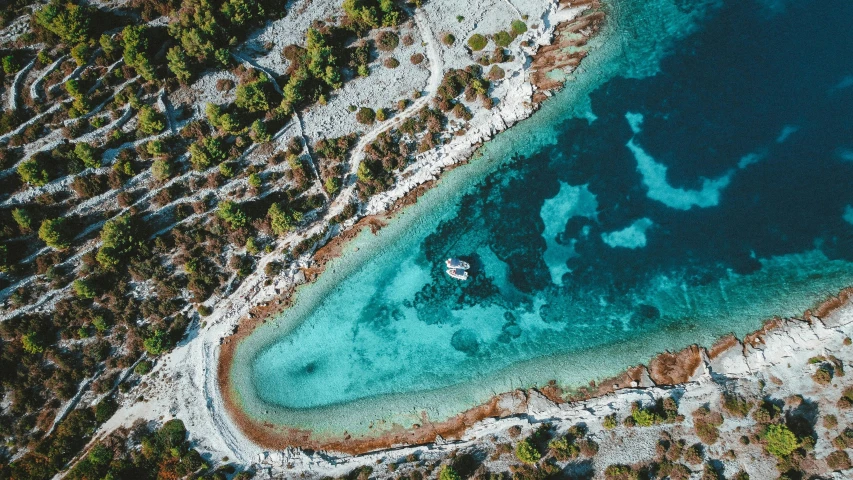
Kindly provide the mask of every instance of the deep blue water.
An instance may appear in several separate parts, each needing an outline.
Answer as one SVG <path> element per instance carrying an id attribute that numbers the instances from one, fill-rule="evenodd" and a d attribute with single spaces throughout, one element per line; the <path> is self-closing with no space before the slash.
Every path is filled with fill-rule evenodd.
<path id="1" fill-rule="evenodd" d="M 492 393 L 554 379 L 571 386 L 610 375 L 663 349 L 710 343 L 725 332 L 746 333 L 774 315 L 795 315 L 853 282 L 853 2 L 839 0 L 782 2 L 732 0 L 722 2 L 621 0 L 610 3 L 610 26 L 577 81 L 530 120 L 497 138 L 480 159 L 450 173 L 437 187 L 378 236 L 365 234 L 356 241 L 359 249 L 337 262 L 317 283 L 300 291 L 296 306 L 275 323 L 261 328 L 238 348 L 234 382 L 248 411 L 258 418 L 329 431 L 357 431 L 380 419 L 414 423 L 422 410 L 438 419 L 484 400 Z M 457 255 L 472 263 L 472 279 L 460 283 L 444 275 L 443 259 Z"/>

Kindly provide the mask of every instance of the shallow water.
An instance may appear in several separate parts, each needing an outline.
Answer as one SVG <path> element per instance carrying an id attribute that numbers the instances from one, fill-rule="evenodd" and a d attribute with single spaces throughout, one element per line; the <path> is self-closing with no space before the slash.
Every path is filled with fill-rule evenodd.
<path id="1" fill-rule="evenodd" d="M 395 422 L 405 426 L 421 422 L 421 411 L 436 421 L 482 402 L 495 393 L 555 380 L 573 387 L 611 375 L 662 350 L 712 342 L 724 333 L 744 334 L 774 315 L 796 315 L 853 282 L 853 35 L 849 29 L 853 3 L 841 1 L 756 1 L 618 0 L 610 3 L 608 25 L 567 87 L 534 116 L 488 143 L 478 159 L 447 174 L 441 182 L 376 236 L 363 232 L 315 283 L 300 289 L 295 306 L 245 339 L 236 352 L 231 378 L 244 408 L 254 418 L 330 433 L 362 433 Z M 457 255 L 472 264 L 471 279 L 461 283 L 444 274 L 443 259 Z"/>

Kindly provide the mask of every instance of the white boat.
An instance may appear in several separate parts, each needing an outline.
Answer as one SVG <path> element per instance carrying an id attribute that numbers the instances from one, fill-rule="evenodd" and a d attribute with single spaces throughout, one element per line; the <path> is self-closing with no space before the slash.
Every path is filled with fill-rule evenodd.
<path id="1" fill-rule="evenodd" d="M 461 269 L 466 270 L 470 268 L 470 265 L 466 262 L 462 260 L 455 258 L 448 258 L 445 263 L 449 269 Z"/>
<path id="2" fill-rule="evenodd" d="M 465 270 L 456 268 L 458 269 L 450 269 L 446 270 L 446 273 L 453 278 L 460 280 L 468 280 L 468 272 Z"/>

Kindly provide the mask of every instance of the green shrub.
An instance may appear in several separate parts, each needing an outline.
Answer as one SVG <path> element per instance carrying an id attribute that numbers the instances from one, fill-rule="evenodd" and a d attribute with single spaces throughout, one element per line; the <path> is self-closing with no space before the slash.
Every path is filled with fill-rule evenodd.
<path id="1" fill-rule="evenodd" d="M 219 164 L 219 172 L 225 179 L 232 178 L 236 173 L 236 169 L 234 164 L 229 162 L 224 162 Z"/>
<path id="2" fill-rule="evenodd" d="M 146 374 L 150 372 L 153 367 L 153 363 L 147 360 L 143 360 L 138 363 L 134 369 L 134 373 L 135 373 L 141 376 Z"/>
<path id="3" fill-rule="evenodd" d="M 743 418 L 747 416 L 752 408 L 752 404 L 746 400 L 735 394 L 726 393 L 723 394 L 722 403 L 723 409 L 729 414 L 733 416 Z"/>
<path id="4" fill-rule="evenodd" d="M 206 137 L 199 143 L 194 143 L 189 147 L 190 157 L 190 162 L 195 170 L 205 170 L 216 164 L 220 163 L 227 159 L 227 153 L 221 139 L 214 137 Z"/>
<path id="5" fill-rule="evenodd" d="M 377 40 L 377 45 L 376 45 L 379 50 L 389 52 L 394 50 L 399 44 L 400 39 L 398 35 L 391 31 L 383 31 L 379 36 Z"/>
<path id="6" fill-rule="evenodd" d="M 607 480 L 639 480 L 639 473 L 634 471 L 630 466 L 618 464 L 614 464 L 605 468 L 604 473 L 604 478 Z"/>
<path id="7" fill-rule="evenodd" d="M 259 119 L 254 121 L 251 125 L 251 137 L 255 142 L 260 143 L 264 143 L 270 141 L 272 137 L 268 132 L 266 124 Z"/>
<path id="8" fill-rule="evenodd" d="M 516 457 L 521 461 L 528 464 L 534 464 L 541 458 L 541 454 L 539 452 L 531 442 L 530 439 L 520 440 L 515 449 Z"/>
<path id="9" fill-rule="evenodd" d="M 796 436 L 790 430 L 787 426 L 783 425 L 772 424 L 768 425 L 763 435 L 767 452 L 779 458 L 788 456 L 800 446 Z"/>
<path id="10" fill-rule="evenodd" d="M 480 51 L 484 49 L 488 43 L 486 37 L 480 34 L 473 34 L 468 40 L 468 46 L 474 51 Z"/>
<path id="11" fill-rule="evenodd" d="M 456 39 L 454 35 L 450 33 L 446 33 L 442 38 L 442 42 L 447 46 L 451 46 L 455 43 Z"/>
<path id="12" fill-rule="evenodd" d="M 559 461 L 567 461 L 577 457 L 580 452 L 580 447 L 572 442 L 567 435 L 553 440 L 548 445 L 549 449 L 554 456 Z"/>
<path id="13" fill-rule="evenodd" d="M 65 249 L 69 247 L 70 243 L 64 224 L 65 220 L 61 217 L 56 219 L 45 219 L 40 226 L 38 234 L 40 239 L 45 242 L 48 246 L 58 249 Z"/>
<path id="14" fill-rule="evenodd" d="M 214 310 L 210 307 L 205 305 L 199 305 L 197 309 L 198 312 L 200 316 L 205 317 L 209 316 L 213 311 Z"/>
<path id="15" fill-rule="evenodd" d="M 95 418 L 98 423 L 102 423 L 108 420 L 118 409 L 118 405 L 116 401 L 111 397 L 107 397 L 97 404 L 95 408 Z"/>
<path id="16" fill-rule="evenodd" d="M 374 110 L 370 108 L 366 107 L 361 107 L 356 114 L 356 119 L 359 123 L 367 125 L 371 125 L 375 122 L 376 118 L 376 114 Z"/>
<path id="17" fill-rule="evenodd" d="M 51 2 L 34 13 L 34 22 L 38 25 L 56 35 L 65 43 L 69 45 L 75 45 L 89 40 L 90 21 L 93 11 L 92 7 L 71 3 Z"/>
<path id="18" fill-rule="evenodd" d="M 173 73 L 178 80 L 183 83 L 187 83 L 192 76 L 189 64 L 189 60 L 183 49 L 179 46 L 173 46 L 168 51 L 166 57 L 169 70 Z"/>
<path id="19" fill-rule="evenodd" d="M 335 195 L 339 191 L 340 187 L 340 179 L 337 177 L 329 177 L 325 180 L 324 185 L 326 192 L 330 195 Z"/>
<path id="20" fill-rule="evenodd" d="M 603 421 L 602 424 L 605 429 L 610 430 L 615 428 L 619 425 L 618 424 L 617 418 L 615 414 L 611 414 L 606 416 Z"/>
<path id="21" fill-rule="evenodd" d="M 92 323 L 93 325 L 99 333 L 102 333 L 109 329 L 110 325 L 109 321 L 102 315 L 98 315 L 93 318 Z"/>
<path id="22" fill-rule="evenodd" d="M 657 422 L 655 414 L 647 409 L 639 408 L 634 408 L 631 415 L 634 421 L 637 426 L 646 427 L 653 425 Z"/>
<path id="23" fill-rule="evenodd" d="M 500 47 L 506 47 L 510 45 L 513 40 L 513 36 L 508 33 L 509 32 L 504 31 L 500 31 L 493 35 L 493 39 L 496 45 Z"/>
<path id="24" fill-rule="evenodd" d="M 513 36 L 517 36 L 522 34 L 526 32 L 528 28 L 524 22 L 520 20 L 515 20 L 511 22 L 511 29 Z"/>

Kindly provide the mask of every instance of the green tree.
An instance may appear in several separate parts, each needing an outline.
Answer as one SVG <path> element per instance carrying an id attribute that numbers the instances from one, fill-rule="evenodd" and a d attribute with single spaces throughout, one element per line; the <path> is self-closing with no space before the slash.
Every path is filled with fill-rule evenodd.
<path id="1" fill-rule="evenodd" d="M 166 331 L 160 329 L 156 329 L 143 341 L 143 345 L 148 355 L 157 356 L 167 351 L 170 346 L 169 338 Z"/>
<path id="2" fill-rule="evenodd" d="M 262 76 L 259 80 L 245 84 L 238 85 L 236 92 L 236 98 L 235 102 L 238 107 L 253 112 L 264 112 L 270 110 L 270 104 L 269 95 L 270 83 L 266 76 Z"/>
<path id="3" fill-rule="evenodd" d="M 124 214 L 113 218 L 104 223 L 100 236 L 102 244 L 97 253 L 96 258 L 102 267 L 109 269 L 115 269 L 120 263 L 134 252 L 138 245 L 139 240 L 136 237 L 136 228 L 132 217 L 128 214 Z"/>
<path id="4" fill-rule="evenodd" d="M 340 187 L 340 178 L 331 176 L 327 178 L 324 183 L 324 187 L 329 195 L 335 195 L 339 191 Z"/>
<path id="5" fill-rule="evenodd" d="M 80 43 L 71 49 L 70 53 L 72 58 L 78 66 L 82 66 L 87 63 L 90 52 L 89 46 L 85 43 Z"/>
<path id="6" fill-rule="evenodd" d="M 253 173 L 249 175 L 248 180 L 248 184 L 252 187 L 256 189 L 261 187 L 263 183 L 263 182 L 259 174 L 255 173 Z"/>
<path id="7" fill-rule="evenodd" d="M 64 227 L 65 218 L 58 218 L 56 219 L 45 219 L 40 226 L 38 234 L 40 239 L 44 241 L 50 247 L 58 249 L 64 249 L 70 247 L 70 241 Z"/>
<path id="8" fill-rule="evenodd" d="M 511 29 L 514 36 L 520 35 L 526 32 L 528 28 L 526 24 L 521 20 L 516 19 L 511 22 Z"/>
<path id="9" fill-rule="evenodd" d="M 248 225 L 248 218 L 236 202 L 226 200 L 226 201 L 221 202 L 217 211 L 217 215 L 230 225 L 231 229 L 238 229 Z"/>
<path id="10" fill-rule="evenodd" d="M 788 456 L 799 447 L 799 442 L 793 432 L 785 425 L 771 424 L 766 429 L 763 435 L 767 452 L 779 458 Z"/>
<path id="11" fill-rule="evenodd" d="M 95 289 L 90 282 L 84 279 L 78 279 L 73 282 L 73 288 L 76 296 L 82 299 L 91 299 L 96 297 L 97 293 Z"/>
<path id="12" fill-rule="evenodd" d="M 298 222 L 302 220 L 302 214 L 299 212 L 295 212 L 289 211 L 283 208 L 277 203 L 273 203 L 270 207 L 267 214 L 270 220 L 273 233 L 277 235 L 282 235 L 293 229 Z"/>
<path id="13" fill-rule="evenodd" d="M 149 44 L 147 31 L 148 27 L 141 25 L 128 25 L 123 29 L 122 34 L 123 53 L 126 64 L 133 67 L 146 80 L 150 81 L 155 80 L 154 70 L 147 55 Z"/>
<path id="14" fill-rule="evenodd" d="M 266 124 L 262 120 L 258 119 L 253 122 L 251 126 L 251 136 L 254 141 L 258 143 L 265 143 L 271 140 L 271 136 L 268 132 Z"/>
<path id="15" fill-rule="evenodd" d="M 205 170 L 213 165 L 226 160 L 227 154 L 222 143 L 221 139 L 214 137 L 207 137 L 200 143 L 195 143 L 191 145 L 189 149 L 190 155 L 190 162 L 196 170 Z"/>
<path id="16" fill-rule="evenodd" d="M 32 158 L 20 163 L 17 168 L 17 171 L 22 181 L 35 186 L 43 186 L 49 182 L 49 177 L 48 173 L 37 159 Z"/>
<path id="17" fill-rule="evenodd" d="M 99 39 L 99 44 L 101 48 L 104 52 L 107 57 L 111 58 L 115 58 L 114 55 L 120 52 L 121 46 L 113 37 L 105 34 L 102 34 Z"/>
<path id="18" fill-rule="evenodd" d="M 7 55 L 2 58 L 2 64 L 3 72 L 8 75 L 14 74 L 16 72 L 21 68 L 12 55 Z"/>
<path id="19" fill-rule="evenodd" d="M 68 45 L 75 45 L 85 42 L 89 39 L 90 19 L 94 9 L 90 7 L 77 5 L 71 2 L 66 3 L 59 0 L 54 0 L 36 12 L 34 16 L 35 23 L 58 37 Z"/>
<path id="20" fill-rule="evenodd" d="M 12 215 L 14 220 L 23 232 L 28 232 L 33 230 L 34 221 L 31 214 L 26 210 L 22 208 L 16 208 L 12 210 Z"/>
<path id="21" fill-rule="evenodd" d="M 523 462 L 529 464 L 534 464 L 541 458 L 541 454 L 539 452 L 531 442 L 530 439 L 523 439 L 517 445 L 515 451 L 516 457 Z"/>
<path id="22" fill-rule="evenodd" d="M 89 144 L 84 142 L 75 143 L 74 152 L 75 156 L 88 168 L 99 168 L 101 165 L 101 159 L 97 157 L 97 152 L 96 148 Z"/>
<path id="23" fill-rule="evenodd" d="M 174 46 L 168 50 L 166 57 L 169 69 L 181 83 L 187 83 L 192 76 L 188 59 L 183 49 L 179 46 Z"/>
<path id="24" fill-rule="evenodd" d="M 439 475 L 439 480 L 461 480 L 461 476 L 454 470 L 454 468 L 448 465 L 443 466 Z"/>
<path id="25" fill-rule="evenodd" d="M 154 178 L 158 181 L 164 181 L 170 178 L 174 173 L 172 162 L 167 158 L 159 158 L 154 161 L 151 168 Z"/>
<path id="26" fill-rule="evenodd" d="M 30 331 L 22 336 L 22 345 L 24 349 L 27 353 L 34 354 L 42 353 L 45 349 L 44 341 L 38 333 L 34 331 Z"/>
<path id="27" fill-rule="evenodd" d="M 156 111 L 152 107 L 145 105 L 140 108 L 139 115 L 139 128 L 145 135 L 152 135 L 161 132 L 165 127 L 165 119 L 164 115 Z"/>
<path id="28" fill-rule="evenodd" d="M 150 140 L 146 145 L 146 151 L 151 155 L 156 157 L 162 155 L 166 154 L 166 147 L 163 141 L 159 140 Z"/>

